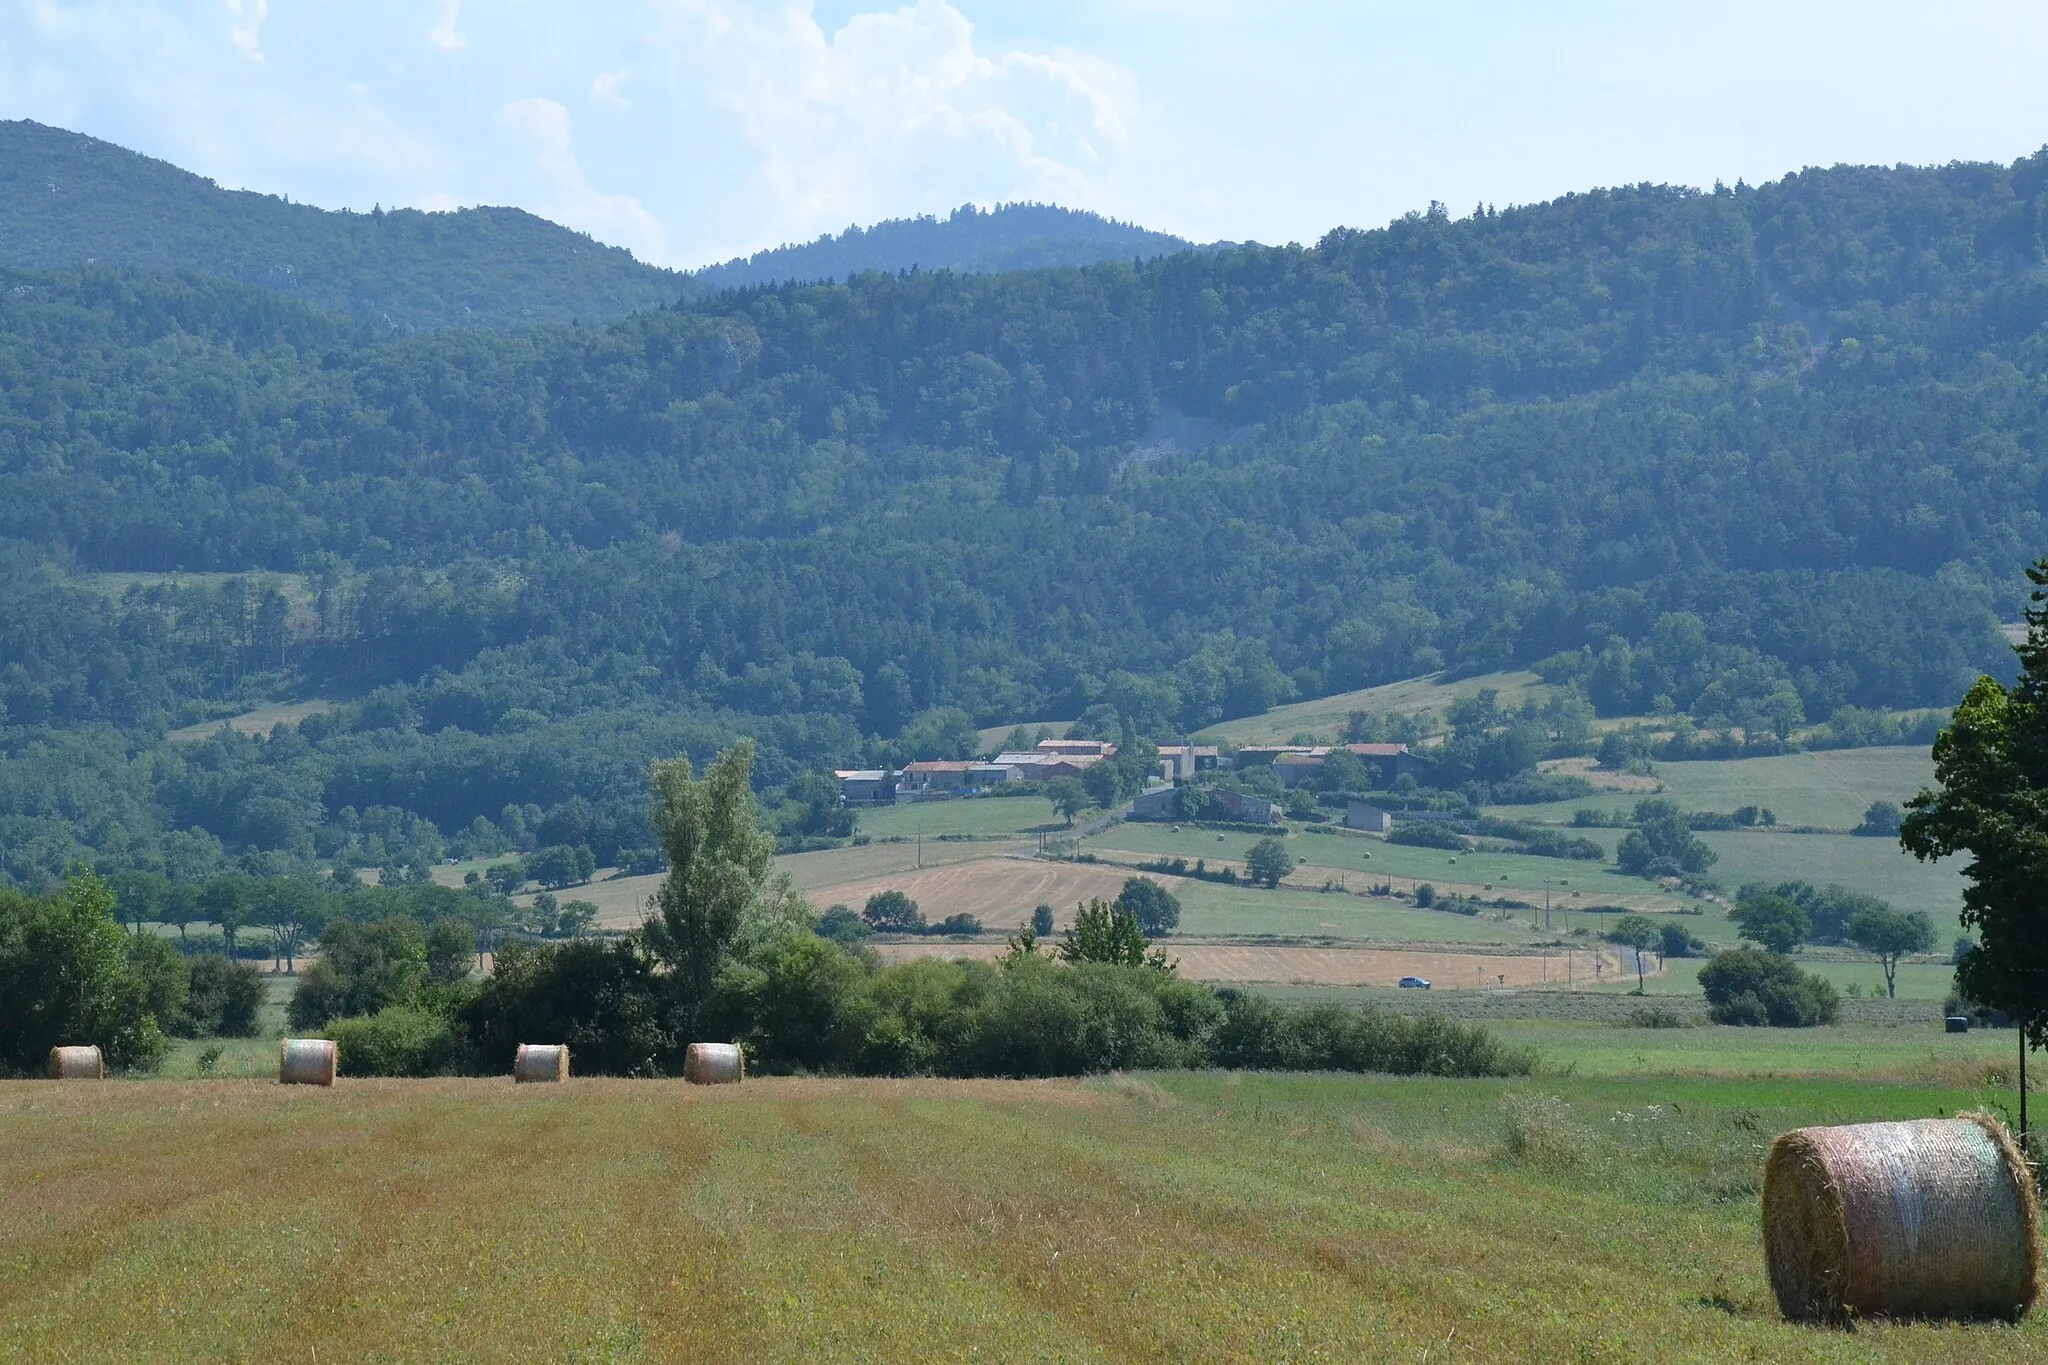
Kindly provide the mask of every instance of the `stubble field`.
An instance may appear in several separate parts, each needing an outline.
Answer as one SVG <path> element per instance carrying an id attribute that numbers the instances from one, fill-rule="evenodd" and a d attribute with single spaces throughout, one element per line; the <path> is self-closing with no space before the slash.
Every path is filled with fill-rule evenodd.
<path id="1" fill-rule="evenodd" d="M 0 1084 L 0 1359 L 957 1360 L 1729 1360 L 1981 1361 L 2048 1350 L 2043 1327 L 1867 1324 L 1853 1335 L 1783 1324 L 1763 1282 L 1757 1228 L 1756 1163 L 1771 1134 L 1799 1124 L 1947 1113 L 1995 1099 L 1969 1073 L 1876 1068 L 1847 1039 L 1805 1038 L 1798 1081 L 1654 1071 L 1499 1082 L 1217 1073 L 1056 1082 L 770 1081 L 706 1092 L 671 1082 L 590 1080 L 515 1089 L 508 1081 L 344 1082 L 328 1093 L 247 1081 Z M 1544 1160 L 1514 1156 L 1515 1133 L 1542 1138 Z M 1642 1035 L 1587 1025 L 1625 1046 Z"/>

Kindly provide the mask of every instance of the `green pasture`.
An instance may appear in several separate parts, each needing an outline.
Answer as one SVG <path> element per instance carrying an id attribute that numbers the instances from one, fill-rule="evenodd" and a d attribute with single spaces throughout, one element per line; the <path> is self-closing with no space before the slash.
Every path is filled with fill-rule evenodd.
<path id="1" fill-rule="evenodd" d="M 1043 796 L 980 797 L 857 808 L 858 831 L 875 838 L 897 837 L 914 838 L 920 829 L 927 840 L 943 835 L 969 835 L 982 838 L 1035 835 L 1039 833 L 1066 834 L 1065 823 Z"/>
<path id="2" fill-rule="evenodd" d="M 1308 832 L 1297 827 L 1282 841 L 1296 859 L 1306 858 L 1313 869 L 1328 869 L 1359 891 L 1381 877 L 1427 881 L 1438 886 L 1462 885 L 1474 893 L 1528 901 L 1540 907 L 1547 879 L 1554 905 L 1614 903 L 1652 911 L 1697 903 L 1691 898 L 1673 895 L 1642 879 L 1622 876 L 1608 864 L 1503 853 L 1450 851 L 1389 843 L 1365 836 Z M 1226 863 L 1241 870 L 1245 853 L 1260 836 L 1236 831 L 1215 831 L 1145 822 L 1125 822 L 1082 842 L 1082 849 L 1110 857 L 1112 852 L 1206 860 L 1211 867 Z M 1291 883 L 1319 885 L 1326 872 L 1306 871 L 1293 874 Z"/>
<path id="3" fill-rule="evenodd" d="M 1433 710 L 1441 721 L 1450 703 L 1490 687 L 1498 691 L 1503 706 L 1519 706 L 1527 694 L 1545 699 L 1552 689 L 1533 672 L 1515 671 L 1470 677 L 1449 682 L 1441 681 L 1438 674 L 1275 707 L 1260 715 L 1223 722 L 1202 732 L 1201 742 L 1240 745 L 1289 742 L 1297 733 L 1315 734 L 1320 742 L 1341 742 L 1350 711 L 1411 714 Z"/>
<path id="4" fill-rule="evenodd" d="M 1806 953 L 1794 958 L 1801 969 L 1822 976 L 1842 990 L 1854 984 L 1864 996 L 1875 998 L 1886 994 L 1882 970 L 1875 960 L 1843 960 Z M 1897 971 L 1897 998 L 1925 1001 L 1938 1006 L 1952 989 L 1954 968 L 1945 961 L 1902 962 Z M 1670 959 L 1662 976 L 1648 979 L 1644 986 L 1650 994 L 1700 994 L 1698 972 L 1704 960 Z M 1615 989 L 1633 989 L 1635 984 L 1632 976 Z"/>
<path id="5" fill-rule="evenodd" d="M 1227 937 L 1325 938 L 1386 944 L 1419 943 L 1526 946 L 1543 937 L 1530 928 L 1526 912 L 1505 920 L 1494 914 L 1467 916 L 1444 911 L 1418 909 L 1396 899 L 1282 887 L 1275 890 L 1189 881 L 1175 891 L 1184 908 L 1179 932 L 1185 935 Z"/>
<path id="6" fill-rule="evenodd" d="M 1733 893 L 1746 883 L 1802 880 L 1818 885 L 1833 883 L 1883 898 L 1902 911 L 1926 911 L 1935 927 L 1938 944 L 1944 947 L 1960 930 L 1956 921 L 1965 884 L 1961 859 L 1953 858 L 1930 864 L 1917 861 L 1888 839 L 1733 831 L 1706 831 L 1699 837 L 1717 853 L 1717 861 L 1707 872 Z"/>
<path id="7" fill-rule="evenodd" d="M 1769 807 L 1783 825 L 1804 825 L 1846 830 L 1855 827 L 1872 801 L 1888 800 L 1900 805 L 1934 779 L 1930 754 L 1924 746 L 1892 746 L 1860 749 L 1817 751 L 1739 760 L 1668 762 L 1655 764 L 1655 776 L 1665 789 L 1660 794 L 1686 809 L 1730 812 L 1744 805 Z M 1495 807 L 1494 812 L 1507 818 L 1565 823 L 1577 809 L 1628 810 L 1647 794 L 1599 791 L 1588 798 L 1539 805 Z"/>

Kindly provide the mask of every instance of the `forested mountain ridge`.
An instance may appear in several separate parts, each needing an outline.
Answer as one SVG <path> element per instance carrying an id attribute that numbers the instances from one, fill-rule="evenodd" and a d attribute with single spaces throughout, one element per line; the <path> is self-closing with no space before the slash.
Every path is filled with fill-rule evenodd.
<path id="1" fill-rule="evenodd" d="M 865 270 L 945 269 L 989 272 L 1155 256 L 1188 249 L 1188 242 L 1089 213 L 1036 204 L 1002 205 L 988 212 L 965 206 L 946 217 L 888 221 L 688 272 L 665 269 L 518 209 L 330 211 L 264 194 L 223 189 L 198 175 L 97 139 L 27 121 L 0 121 L 0 267 L 31 270 L 98 265 L 196 273 L 260 286 L 395 332 L 602 322 L 735 286 L 794 279 L 836 279 Z"/>
<path id="2" fill-rule="evenodd" d="M 0 121 L 0 266 L 31 270 L 100 264 L 160 271 L 189 271 L 262 286 L 321 308 L 399 331 L 469 326 L 506 327 L 607 320 L 672 302 L 690 288 L 684 277 L 520 210 L 493 206 L 434 214 L 408 209 L 362 213 L 330 211 L 258 193 L 224 190 L 202 177 L 100 140 L 25 121 Z"/>
<path id="3" fill-rule="evenodd" d="M 1539 662 L 1612 714 L 1664 707 L 1763 732 L 1843 706 L 1950 703 L 1977 670 L 2010 667 L 1993 623 L 2017 604 L 2017 567 L 2048 543 L 2046 154 L 2006 167 L 1840 168 L 1709 193 L 1639 186 L 1456 220 L 1439 210 L 1296 249 L 1237 248 L 1131 263 L 989 275 L 921 273 L 736 291 L 595 327 L 380 337 L 256 289 L 97 268 L 9 277 L 0 307 L 0 689 L 11 759 L 0 766 L 0 845 L 12 876 L 43 875 L 82 849 L 148 862 L 196 827 L 235 850 L 319 850 L 557 819 L 631 839 L 645 759 L 753 732 L 770 786 L 809 766 L 939 751 L 979 723 L 1110 706 L 1147 732 L 1180 732 L 1283 700 L 1429 671 Z M 163 727 L 262 696 L 318 688 L 361 700 L 279 739 L 163 748 Z M 293 592 L 261 579 L 103 591 L 78 571 L 294 571 Z"/>
<path id="4" fill-rule="evenodd" d="M 1034 203 L 1011 203 L 984 210 L 965 204 L 942 219 L 929 216 L 887 221 L 765 251 L 697 270 L 691 278 L 715 289 L 784 283 L 840 280 L 867 270 L 898 272 L 913 269 L 982 273 L 1095 264 L 1106 261 L 1141 259 L 1191 250 L 1192 242 L 1087 212 Z"/>

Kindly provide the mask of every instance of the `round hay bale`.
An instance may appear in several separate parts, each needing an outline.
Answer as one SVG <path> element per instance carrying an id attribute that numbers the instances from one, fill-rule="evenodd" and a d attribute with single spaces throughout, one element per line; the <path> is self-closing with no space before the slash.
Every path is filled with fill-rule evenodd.
<path id="1" fill-rule="evenodd" d="M 513 1071 L 514 1083 L 540 1083 L 565 1081 L 569 1074 L 569 1050 L 566 1045 L 547 1045 L 521 1044 L 517 1050 Z"/>
<path id="2" fill-rule="evenodd" d="M 1971 1020 L 1968 1016 L 1953 1015 L 1944 1017 L 1945 1031 L 1950 1034 L 1960 1034 L 1969 1032 Z"/>
<path id="3" fill-rule="evenodd" d="M 281 1084 L 304 1084 L 331 1087 L 335 1081 L 337 1050 L 334 1041 L 320 1039 L 286 1039 L 281 1042 L 279 1079 Z"/>
<path id="4" fill-rule="evenodd" d="M 54 1046 L 50 1052 L 48 1062 L 48 1075 L 51 1080 L 105 1079 L 106 1067 L 102 1050 L 96 1045 Z"/>
<path id="5" fill-rule="evenodd" d="M 716 1084 L 739 1083 L 744 1079 L 744 1056 L 738 1045 L 727 1043 L 692 1043 L 686 1050 L 684 1079 L 691 1084 Z"/>
<path id="6" fill-rule="evenodd" d="M 2031 1309 L 2039 1291 L 2039 1231 L 2033 1179 L 2004 1125 L 1984 1114 L 1966 1117 L 1799 1129 L 1778 1137 L 1766 1160 L 1761 1198 L 1767 1272 L 1782 1312 L 1790 1320 L 1843 1323 L 1860 1317 L 2019 1318 Z"/>

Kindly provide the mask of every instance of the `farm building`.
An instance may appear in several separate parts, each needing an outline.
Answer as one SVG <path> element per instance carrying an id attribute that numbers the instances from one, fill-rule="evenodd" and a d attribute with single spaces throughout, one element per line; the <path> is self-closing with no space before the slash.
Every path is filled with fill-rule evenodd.
<path id="1" fill-rule="evenodd" d="M 1390 832 L 1393 826 L 1392 814 L 1383 809 L 1365 802 L 1355 800 L 1348 803 L 1343 823 L 1346 828 L 1384 834 Z"/>
<path id="2" fill-rule="evenodd" d="M 898 794 L 919 797 L 960 793 L 969 786 L 969 771 L 977 765 L 964 761 L 922 761 L 909 764 L 902 769 L 898 782 Z"/>
<path id="3" fill-rule="evenodd" d="M 1127 813 L 1129 820 L 1167 820 L 1180 818 L 1179 789 L 1166 787 L 1144 793 L 1133 800 Z"/>
<path id="4" fill-rule="evenodd" d="M 1041 782 L 1064 776 L 1079 777 L 1085 768 L 1100 760 L 1097 756 L 1079 757 L 1067 757 L 1039 751 L 1005 751 L 996 756 L 991 765 L 1004 767 L 1014 771 L 1011 780 Z"/>
<path id="5" fill-rule="evenodd" d="M 1219 750 L 1214 746 L 1199 746 L 1187 744 L 1163 744 L 1158 747 L 1162 768 L 1162 774 L 1168 781 L 1184 781 L 1203 771 L 1214 771 L 1219 765 Z"/>
<path id="6" fill-rule="evenodd" d="M 1327 753 L 1309 752 L 1286 752 L 1276 756 L 1271 765 L 1275 775 L 1285 787 L 1292 788 L 1312 779 L 1321 771 Z"/>
<path id="7" fill-rule="evenodd" d="M 1405 775 L 1414 775 L 1420 779 L 1424 760 L 1411 752 L 1406 743 L 1354 743 L 1344 746 L 1367 764 L 1380 768 L 1382 782 L 1390 785 Z"/>
<path id="8" fill-rule="evenodd" d="M 1276 775 L 1285 786 L 1292 788 L 1312 778 L 1319 770 L 1332 749 L 1327 746 L 1258 746 L 1239 750 L 1239 765 L 1260 762 L 1270 763 Z M 1420 773 L 1421 761 L 1404 743 L 1357 743 L 1343 746 L 1369 766 L 1379 769 L 1381 782 L 1390 785 L 1404 775 Z"/>
<path id="9" fill-rule="evenodd" d="M 881 805 L 892 804 L 894 800 L 894 785 L 888 770 L 835 770 L 834 775 L 839 782 L 842 802 L 849 805 Z"/>
<path id="10" fill-rule="evenodd" d="M 1276 824 L 1280 821 L 1282 810 L 1280 804 L 1264 798 L 1236 792 L 1224 792 L 1227 819 L 1241 823 L 1264 824 Z"/>
<path id="11" fill-rule="evenodd" d="M 1041 751 L 1063 757 L 1099 759 L 1113 756 L 1116 751 L 1116 744 L 1105 741 L 1093 740 L 1048 739 L 1040 740 L 1036 748 Z"/>

